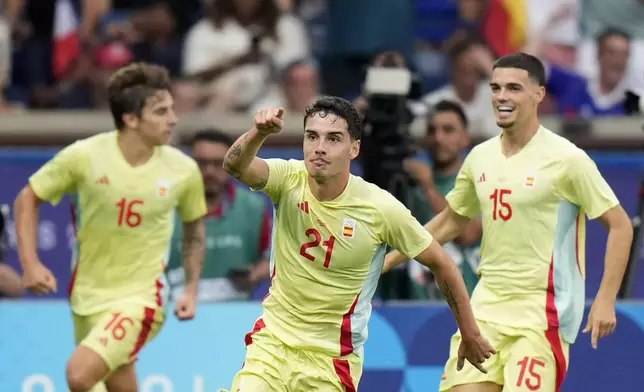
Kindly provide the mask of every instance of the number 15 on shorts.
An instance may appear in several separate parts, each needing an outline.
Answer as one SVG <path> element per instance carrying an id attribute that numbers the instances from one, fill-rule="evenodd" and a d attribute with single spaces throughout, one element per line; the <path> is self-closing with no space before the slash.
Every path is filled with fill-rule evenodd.
<path id="1" fill-rule="evenodd" d="M 516 384 L 517 387 L 525 387 L 531 391 L 540 391 L 542 384 L 542 372 L 546 365 L 545 361 L 539 359 L 526 356 L 517 362 L 519 369 L 519 373 Z"/>

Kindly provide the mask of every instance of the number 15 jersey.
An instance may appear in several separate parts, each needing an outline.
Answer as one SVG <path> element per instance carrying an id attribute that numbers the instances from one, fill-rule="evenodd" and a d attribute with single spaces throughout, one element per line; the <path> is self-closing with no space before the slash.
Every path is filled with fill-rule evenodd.
<path id="1" fill-rule="evenodd" d="M 618 200 L 588 155 L 569 141 L 542 127 L 518 154 L 508 158 L 503 155 L 501 145 L 502 134 L 475 147 L 465 160 L 452 191 L 447 196 L 448 203 L 457 214 L 468 217 L 482 216 L 483 234 L 479 272 L 481 278 L 472 295 L 472 306 L 477 319 L 513 327 L 540 330 L 559 329 L 566 343 L 574 343 L 582 320 L 585 300 L 585 216 L 594 219 L 618 204 Z"/>
<path id="2" fill-rule="evenodd" d="M 195 221 L 206 214 L 205 198 L 201 174 L 195 162 L 176 148 L 169 146 L 157 146 L 152 156 L 143 166 L 131 167 L 124 158 L 117 143 L 117 131 L 97 135 L 77 142 L 63 149 L 30 178 L 29 183 L 37 196 L 56 205 L 64 194 L 72 194 L 76 200 L 71 219 L 77 231 L 77 242 L 70 291 L 72 311 L 80 315 L 87 315 L 107 309 L 115 303 L 130 302 L 152 307 L 164 305 L 166 292 L 163 274 L 169 249 L 175 208 L 177 207 L 184 222 Z"/>
<path id="3" fill-rule="evenodd" d="M 269 173 L 267 184 L 262 190 L 269 195 L 275 206 L 275 215 L 272 252 L 270 263 L 272 282 L 269 294 L 263 303 L 263 320 L 269 331 L 285 344 L 293 348 L 325 352 L 332 356 L 342 356 L 354 353 L 360 355 L 367 336 L 367 325 L 371 312 L 371 302 L 382 270 L 387 243 L 413 259 L 431 244 L 432 237 L 401 203 L 385 190 L 352 175 L 345 189 L 334 201 L 318 202 L 310 191 L 304 162 L 295 160 L 268 159 Z"/>

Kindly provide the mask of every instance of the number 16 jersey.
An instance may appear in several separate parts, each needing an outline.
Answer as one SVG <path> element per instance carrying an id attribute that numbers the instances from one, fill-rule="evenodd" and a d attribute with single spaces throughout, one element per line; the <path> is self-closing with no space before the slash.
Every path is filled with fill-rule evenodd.
<path id="1" fill-rule="evenodd" d="M 117 131 L 97 135 L 77 142 L 63 149 L 32 176 L 28 182 L 37 196 L 56 205 L 64 194 L 73 194 L 75 201 L 71 218 L 76 230 L 77 246 L 74 253 L 73 271 L 69 289 L 72 309 L 76 314 L 86 315 L 105 310 L 116 303 L 129 302 L 151 307 L 164 305 L 167 290 L 163 275 L 170 243 L 174 213 L 177 207 L 184 222 L 195 221 L 206 214 L 205 198 L 201 174 L 195 162 L 176 148 L 169 146 L 158 146 L 149 160 L 141 166 L 133 167 L 125 160 L 117 143 Z M 58 263 L 64 260 L 51 260 Z"/>
<path id="2" fill-rule="evenodd" d="M 558 329 L 566 343 L 574 343 L 582 320 L 585 300 L 584 284 L 585 266 L 585 216 L 594 219 L 618 204 L 618 200 L 588 155 L 569 141 L 542 127 L 519 153 L 507 158 L 503 155 L 501 145 L 502 134 L 475 147 L 467 157 L 457 177 L 455 186 L 446 198 L 450 206 L 457 214 L 471 218 L 482 215 L 483 233 L 479 271 L 481 278 L 472 295 L 472 306 L 476 319 L 514 327 L 539 330 Z"/>
<path id="3" fill-rule="evenodd" d="M 332 201 L 318 202 L 310 191 L 304 162 L 295 160 L 268 159 L 269 173 L 267 184 L 262 190 L 269 195 L 275 206 L 275 215 L 272 251 L 270 263 L 272 282 L 269 294 L 263 303 L 265 327 L 280 341 L 293 348 L 323 352 L 336 357 L 354 353 L 361 355 L 363 345 L 367 337 L 367 325 L 371 312 L 371 302 L 382 270 L 387 243 L 413 259 L 431 244 L 432 237 L 401 203 L 390 194 L 358 177 L 351 176 L 343 193 Z"/>

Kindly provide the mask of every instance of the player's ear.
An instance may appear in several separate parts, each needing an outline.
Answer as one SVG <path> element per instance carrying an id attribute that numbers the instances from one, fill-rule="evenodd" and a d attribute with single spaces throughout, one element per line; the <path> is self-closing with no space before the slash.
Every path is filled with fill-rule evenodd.
<path id="1" fill-rule="evenodd" d="M 541 103 L 545 97 L 546 95 L 546 90 L 544 86 L 538 86 L 538 84 L 535 90 L 535 98 L 538 103 Z"/>
<path id="2" fill-rule="evenodd" d="M 360 140 L 356 140 L 351 142 L 350 157 L 351 160 L 355 159 L 359 154 L 360 149 L 360 145 L 361 141 Z"/>
<path id="3" fill-rule="evenodd" d="M 136 114 L 130 113 L 125 113 L 127 114 L 123 114 L 123 120 L 125 124 L 126 127 L 130 129 L 134 129 L 138 128 L 139 122 L 139 118 Z"/>

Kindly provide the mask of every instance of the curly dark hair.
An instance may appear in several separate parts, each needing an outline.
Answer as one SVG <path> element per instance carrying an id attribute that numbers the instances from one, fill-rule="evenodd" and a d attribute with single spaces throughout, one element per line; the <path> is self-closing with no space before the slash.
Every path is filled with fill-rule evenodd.
<path id="1" fill-rule="evenodd" d="M 123 118 L 123 114 L 134 114 L 139 116 L 149 97 L 153 96 L 160 91 L 171 89 L 171 82 L 169 72 L 163 67 L 146 63 L 133 63 L 119 69 L 109 78 L 107 90 L 109 106 L 116 128 L 122 130 L 125 125 Z"/>
<path id="2" fill-rule="evenodd" d="M 361 139 L 363 127 L 363 117 L 355 108 L 352 103 L 342 98 L 333 96 L 326 96 L 318 99 L 306 109 L 303 121 L 303 124 L 306 129 L 307 120 L 317 114 L 318 114 L 322 117 L 331 114 L 343 119 L 347 122 L 348 128 L 347 130 L 352 139 L 357 140 Z"/>

